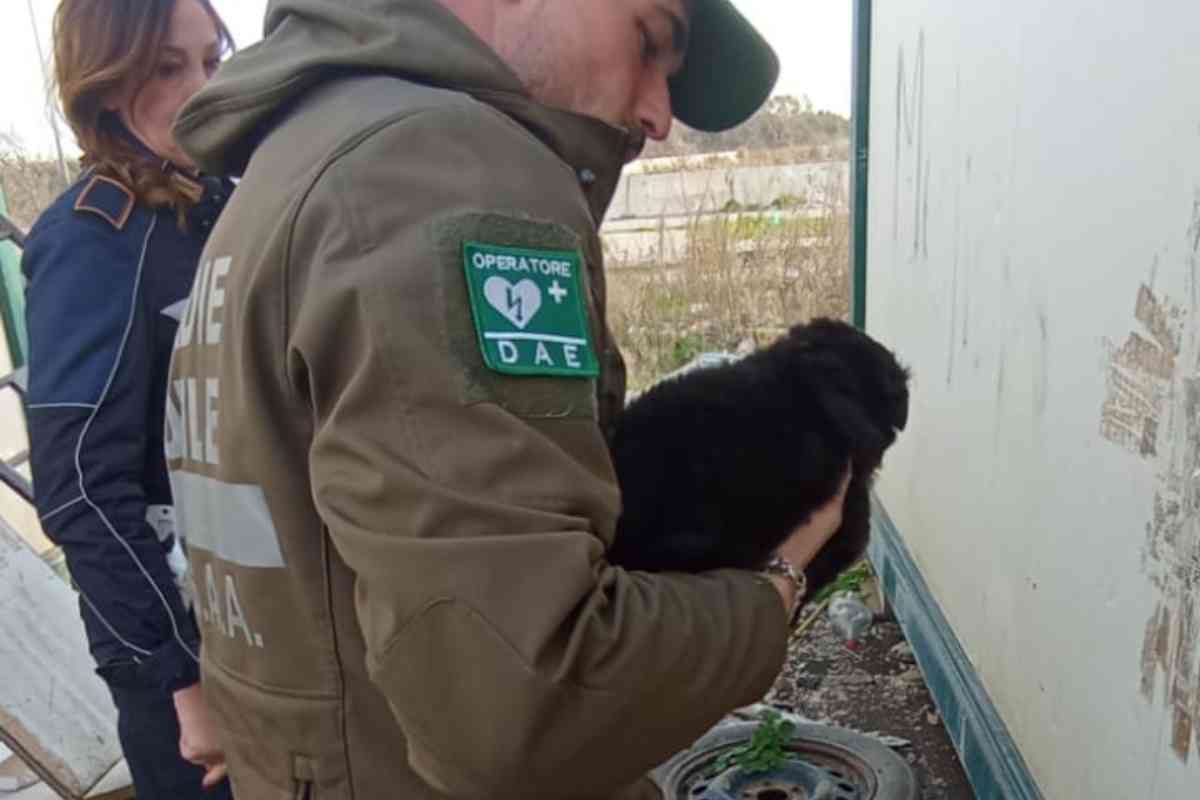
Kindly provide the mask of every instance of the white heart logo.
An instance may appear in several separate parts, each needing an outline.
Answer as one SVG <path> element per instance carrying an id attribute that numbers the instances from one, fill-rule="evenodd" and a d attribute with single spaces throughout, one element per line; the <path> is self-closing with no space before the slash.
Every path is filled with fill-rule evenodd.
<path id="1" fill-rule="evenodd" d="M 537 284 L 529 279 L 523 279 L 514 285 L 505 279 L 494 275 L 486 280 L 483 287 L 484 295 L 490 305 L 502 315 L 520 329 L 524 329 L 536 314 L 542 303 L 541 291 Z"/>

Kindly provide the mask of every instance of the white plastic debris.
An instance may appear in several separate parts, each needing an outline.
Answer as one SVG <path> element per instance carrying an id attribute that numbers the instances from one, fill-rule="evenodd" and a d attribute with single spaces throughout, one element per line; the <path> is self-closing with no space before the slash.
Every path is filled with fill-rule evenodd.
<path id="1" fill-rule="evenodd" d="M 827 614 L 832 627 L 850 649 L 858 649 L 862 639 L 870 628 L 874 620 L 874 615 L 855 592 L 836 592 L 830 599 Z"/>

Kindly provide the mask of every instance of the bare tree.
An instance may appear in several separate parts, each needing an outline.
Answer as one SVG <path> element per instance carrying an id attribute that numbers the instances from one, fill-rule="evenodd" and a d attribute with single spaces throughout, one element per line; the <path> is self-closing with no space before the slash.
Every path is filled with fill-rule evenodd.
<path id="1" fill-rule="evenodd" d="M 43 85 L 47 92 L 46 109 L 46 116 L 54 136 L 57 158 L 63 182 L 64 187 L 70 185 L 70 175 L 63 152 L 61 138 L 57 120 L 57 114 L 49 95 L 50 80 L 47 70 L 47 62 L 43 50 L 35 12 L 32 0 L 27 0 L 27 6 L 34 40 L 38 55 L 39 65 L 43 78 Z"/>

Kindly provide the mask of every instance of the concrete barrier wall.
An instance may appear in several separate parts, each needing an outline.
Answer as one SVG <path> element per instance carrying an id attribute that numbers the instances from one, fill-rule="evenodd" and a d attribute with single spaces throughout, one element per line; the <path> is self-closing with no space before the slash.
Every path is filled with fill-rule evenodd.
<path id="1" fill-rule="evenodd" d="M 623 176 L 606 217 L 609 221 L 630 218 L 652 218 L 693 214 L 700 211 L 718 211 L 732 206 L 765 208 L 779 201 L 798 207 L 821 206 L 836 202 L 844 204 L 848 189 L 848 164 L 842 161 L 809 164 L 733 167 L 720 169 L 659 173 L 631 173 Z"/>

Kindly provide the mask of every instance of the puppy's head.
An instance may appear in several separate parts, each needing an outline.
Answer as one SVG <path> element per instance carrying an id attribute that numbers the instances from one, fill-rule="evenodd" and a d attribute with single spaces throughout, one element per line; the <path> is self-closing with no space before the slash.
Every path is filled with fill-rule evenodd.
<path id="1" fill-rule="evenodd" d="M 818 553 L 806 570 L 812 591 L 817 591 L 863 556 L 870 533 L 870 487 L 884 453 L 907 423 L 909 399 L 908 385 L 909 373 L 888 349 L 852 325 L 829 319 L 816 319 L 809 323 L 794 326 L 786 337 L 789 347 L 809 354 L 811 359 L 825 365 L 816 384 L 820 403 L 832 424 L 845 435 L 850 445 L 853 472 L 844 507 L 842 526 Z"/>
<path id="2" fill-rule="evenodd" d="M 839 391 L 858 404 L 884 440 L 882 450 L 890 446 L 907 423 L 909 400 L 908 384 L 909 373 L 897 360 L 891 351 L 862 331 L 844 322 L 825 318 L 820 318 L 790 328 L 787 339 L 791 345 L 810 351 L 817 351 L 835 358 L 846 370 L 839 380 Z"/>

